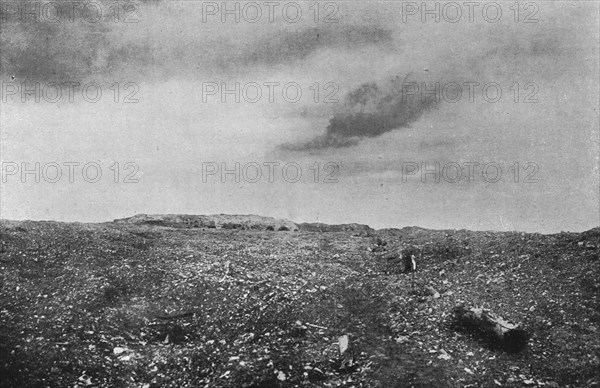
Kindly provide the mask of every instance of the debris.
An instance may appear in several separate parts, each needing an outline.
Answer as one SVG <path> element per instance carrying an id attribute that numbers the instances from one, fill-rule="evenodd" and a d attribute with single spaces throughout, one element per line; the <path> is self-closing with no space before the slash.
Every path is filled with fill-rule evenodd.
<path id="1" fill-rule="evenodd" d="M 458 231 L 446 239 L 443 232 L 414 228 L 374 232 L 359 239 L 345 232 L 325 235 L 331 243 L 326 250 L 317 245 L 324 237 L 312 232 L 292 233 L 265 232 L 264 228 L 233 231 L 225 229 L 193 230 L 151 225 L 70 224 L 29 222 L 26 236 L 14 229 L 16 222 L 1 220 L 0 227 L 0 321 L 7 346 L 0 370 L 10 371 L 6 386 L 29 386 L 39 380 L 46 386 L 101 387 L 115 382 L 134 387 L 174 386 L 202 386 L 261 387 L 296 386 L 351 387 L 394 386 L 379 376 L 394 376 L 398 382 L 414 380 L 425 370 L 440 371 L 422 380 L 427 386 L 530 386 L 559 387 L 551 380 L 560 376 L 560 386 L 594 386 L 596 377 L 581 378 L 599 363 L 595 353 L 600 325 L 594 323 L 593 297 L 598 289 L 597 259 L 588 259 L 593 252 L 585 248 L 587 240 L 597 245 L 600 228 L 584 234 L 570 233 L 552 235 Z M 500 315 L 528 322 L 531 351 L 524 357 L 508 357 L 484 347 L 470 335 L 496 335 L 471 325 L 472 332 L 448 333 L 452 307 L 470 300 Z M 388 242 L 384 253 L 370 254 L 364 252 L 377 235 Z M 404 255 L 420 262 L 419 270 L 404 275 L 404 262 L 398 252 L 404 246 Z M 469 253 L 452 247 L 471 245 Z M 489 250 L 499 254 L 495 260 L 490 257 Z"/>
<path id="2" fill-rule="evenodd" d="M 295 337 L 302 337 L 306 334 L 308 327 L 305 325 L 300 321 L 296 321 L 292 330 L 291 334 Z"/>
<path id="3" fill-rule="evenodd" d="M 343 335 L 338 338 L 338 342 L 339 346 L 340 354 L 344 354 L 348 348 L 349 344 L 349 339 L 348 335 Z"/>
<path id="4" fill-rule="evenodd" d="M 277 379 L 280 381 L 285 381 L 287 377 L 286 378 L 286 374 L 282 371 L 278 371 L 277 374 Z"/>
<path id="5" fill-rule="evenodd" d="M 440 356 L 439 354 L 438 359 L 448 360 L 452 358 L 444 349 L 440 349 Z"/>
<path id="6" fill-rule="evenodd" d="M 220 282 L 222 282 L 227 278 L 225 277 L 229 276 L 231 265 L 231 263 L 228 259 L 225 263 L 225 272 L 224 276 L 220 279 Z"/>
<path id="7" fill-rule="evenodd" d="M 156 316 L 157 319 L 166 320 L 173 320 L 182 318 L 191 317 L 194 315 L 194 312 L 183 312 L 185 313 L 181 313 L 172 315 L 164 315 Z"/>
<path id="8" fill-rule="evenodd" d="M 88 386 L 93 384 L 91 380 L 93 379 L 89 376 L 85 374 L 87 373 L 85 372 L 77 379 L 87 386 Z"/>
<path id="9" fill-rule="evenodd" d="M 427 291 L 432 295 L 434 299 L 436 299 L 440 298 L 440 294 L 436 289 L 431 286 L 426 286 Z"/>
<path id="10" fill-rule="evenodd" d="M 398 343 L 404 343 L 408 342 L 409 338 L 408 336 L 399 336 L 394 340 Z"/>
<path id="11" fill-rule="evenodd" d="M 328 328 L 326 327 L 313 324 L 309 323 L 305 323 L 306 326 L 308 326 L 321 329 L 326 330 L 328 330 Z"/>
<path id="12" fill-rule="evenodd" d="M 524 349 L 528 343 L 529 334 L 519 326 L 508 322 L 488 310 L 481 308 L 469 308 L 459 305 L 454 308 L 455 324 L 460 328 L 475 331 L 491 340 L 493 346 L 499 345 L 509 352 L 518 352 Z"/>

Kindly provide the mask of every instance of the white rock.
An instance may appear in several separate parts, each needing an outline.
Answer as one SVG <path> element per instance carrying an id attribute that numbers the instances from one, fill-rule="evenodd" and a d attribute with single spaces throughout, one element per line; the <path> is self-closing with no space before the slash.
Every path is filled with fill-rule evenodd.
<path id="1" fill-rule="evenodd" d="M 452 358 L 445 350 L 441 349 L 440 352 L 440 356 L 439 354 L 438 359 L 441 359 L 448 360 Z"/>
<path id="2" fill-rule="evenodd" d="M 348 335 L 343 335 L 338 338 L 340 354 L 344 354 L 347 349 L 348 349 L 349 341 Z"/>
<path id="3" fill-rule="evenodd" d="M 277 379 L 281 381 L 285 381 L 286 380 L 286 376 L 284 372 L 280 371 L 279 371 L 277 375 Z"/>

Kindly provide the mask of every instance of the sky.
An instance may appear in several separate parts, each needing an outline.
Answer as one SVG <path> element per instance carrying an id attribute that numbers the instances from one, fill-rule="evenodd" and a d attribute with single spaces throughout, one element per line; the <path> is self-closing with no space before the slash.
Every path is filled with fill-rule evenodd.
<path id="1" fill-rule="evenodd" d="M 250 214 L 287 218 L 296 222 L 362 223 L 376 228 L 414 226 L 438 229 L 509 230 L 548 233 L 586 230 L 600 225 L 599 162 L 599 39 L 597 2 L 478 2 L 472 9 L 462 3 L 432 2 L 424 11 L 419 2 L 227 2 L 178 1 L 146 1 L 122 4 L 117 14 L 112 1 L 87 1 L 70 13 L 66 2 L 26 2 L 2 10 L 0 63 L 1 97 L 0 106 L 1 218 L 91 222 L 101 222 L 141 213 Z"/>

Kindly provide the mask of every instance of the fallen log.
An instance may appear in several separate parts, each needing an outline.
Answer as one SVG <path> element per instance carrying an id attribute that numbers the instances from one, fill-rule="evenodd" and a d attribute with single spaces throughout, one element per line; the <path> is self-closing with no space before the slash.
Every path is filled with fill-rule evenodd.
<path id="1" fill-rule="evenodd" d="M 482 308 L 466 307 L 462 305 L 454 307 L 455 325 L 459 328 L 476 334 L 489 342 L 495 348 L 499 347 L 509 352 L 518 352 L 526 348 L 529 337 L 529 334 L 517 324 L 513 324 L 507 321 L 488 310 Z"/>
<path id="2" fill-rule="evenodd" d="M 181 313 L 172 315 L 160 315 L 156 316 L 157 319 L 166 320 L 173 320 L 183 318 L 192 317 L 194 314 L 194 312 L 183 312 L 185 313 Z"/>

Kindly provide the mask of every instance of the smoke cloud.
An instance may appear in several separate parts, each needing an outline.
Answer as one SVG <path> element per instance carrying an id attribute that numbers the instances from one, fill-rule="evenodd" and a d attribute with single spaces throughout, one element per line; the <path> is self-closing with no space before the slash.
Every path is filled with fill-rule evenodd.
<path id="1" fill-rule="evenodd" d="M 408 76 L 403 79 L 396 77 L 382 87 L 373 82 L 363 84 L 348 94 L 345 99 L 342 111 L 336 113 L 331 118 L 324 134 L 304 143 L 282 145 L 283 149 L 293 151 L 304 151 L 331 148 L 344 148 L 356 145 L 363 139 L 376 137 L 396 129 L 406 128 L 416 121 L 426 112 L 436 107 L 438 103 L 434 95 L 422 95 L 413 93 L 415 81 L 409 81 Z"/>

